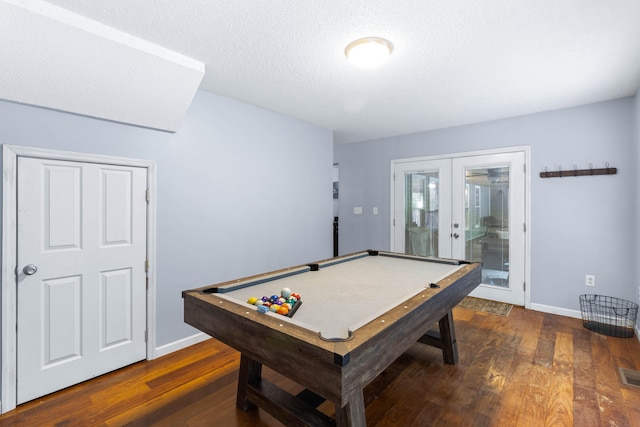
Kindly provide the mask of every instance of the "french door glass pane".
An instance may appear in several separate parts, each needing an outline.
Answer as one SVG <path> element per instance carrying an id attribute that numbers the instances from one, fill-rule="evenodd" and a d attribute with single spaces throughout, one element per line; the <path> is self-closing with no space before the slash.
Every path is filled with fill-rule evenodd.
<path id="1" fill-rule="evenodd" d="M 509 287 L 509 192 L 509 167 L 491 167 L 489 168 L 467 168 L 465 183 L 465 259 L 483 263 L 482 278 L 482 283 L 507 288 Z"/>
<path id="2" fill-rule="evenodd" d="M 439 199 L 439 181 L 438 172 L 422 172 L 405 174 L 405 187 L 406 191 L 405 198 L 405 226 L 405 253 L 426 256 L 438 257 L 438 221 Z"/>

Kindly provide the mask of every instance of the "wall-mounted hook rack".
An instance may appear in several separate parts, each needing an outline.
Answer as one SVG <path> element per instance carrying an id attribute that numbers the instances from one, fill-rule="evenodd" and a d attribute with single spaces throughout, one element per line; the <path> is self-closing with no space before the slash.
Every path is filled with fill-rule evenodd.
<path id="1" fill-rule="evenodd" d="M 606 163 L 606 168 L 598 168 L 594 169 L 590 163 L 588 169 L 578 169 L 574 164 L 574 168 L 571 170 L 564 170 L 563 171 L 561 167 L 558 171 L 548 171 L 545 167 L 545 171 L 540 173 L 540 178 L 568 177 L 592 176 L 595 175 L 611 175 L 617 173 L 617 168 L 609 166 L 609 163 Z"/>

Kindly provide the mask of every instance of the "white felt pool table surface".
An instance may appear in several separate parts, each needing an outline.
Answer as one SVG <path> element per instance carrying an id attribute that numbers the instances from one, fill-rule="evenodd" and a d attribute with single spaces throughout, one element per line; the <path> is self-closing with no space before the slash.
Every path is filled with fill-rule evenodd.
<path id="1" fill-rule="evenodd" d="M 320 333 L 325 338 L 331 339 L 336 338 L 343 339 L 348 337 L 348 331 L 355 331 L 360 327 L 395 308 L 402 309 L 402 303 L 460 269 L 462 265 L 386 256 L 356 256 L 335 264 L 321 265 L 318 271 L 308 271 L 272 280 L 266 275 L 256 284 L 244 287 L 241 281 L 234 284 L 237 289 L 215 294 L 219 297 L 243 304 L 254 310 L 258 309 L 246 302 L 250 297 L 260 298 L 264 296 L 279 295 L 282 288 L 289 288 L 292 292 L 300 294 L 302 303 L 291 319 L 275 313 L 266 313 L 265 316 L 274 316 L 286 322 L 291 322 Z M 277 277 L 283 273 L 273 274 Z"/>

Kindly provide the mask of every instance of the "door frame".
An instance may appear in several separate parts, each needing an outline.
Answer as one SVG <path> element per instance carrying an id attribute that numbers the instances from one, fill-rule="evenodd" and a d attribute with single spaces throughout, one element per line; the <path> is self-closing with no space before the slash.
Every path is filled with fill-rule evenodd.
<path id="1" fill-rule="evenodd" d="M 17 260 L 17 157 L 27 157 L 67 161 L 145 168 L 147 172 L 147 187 L 150 195 L 156 195 L 156 165 L 154 161 L 94 154 L 73 152 L 3 144 L 2 153 L 3 180 L 2 187 L 2 259 L 1 276 L 2 282 L 1 299 L 1 333 L 2 337 L 1 364 L 0 413 L 5 413 L 16 408 L 17 396 L 17 280 L 16 274 Z M 148 197 L 147 218 L 147 258 L 149 265 L 147 276 L 146 318 L 147 328 L 146 359 L 151 360 L 155 358 L 156 316 L 156 212 L 157 208 L 156 197 Z"/>
<path id="2" fill-rule="evenodd" d="M 449 159 L 461 157 L 467 157 L 509 153 L 518 152 L 524 152 L 524 162 L 525 166 L 524 177 L 525 193 L 524 197 L 525 209 L 524 213 L 525 217 L 524 250 L 524 272 L 525 288 L 524 292 L 525 304 L 525 308 L 531 308 L 531 274 L 530 270 L 531 258 L 531 233 L 532 229 L 531 218 L 531 163 L 530 146 L 516 146 L 494 149 L 444 154 L 429 156 L 422 156 L 409 158 L 395 159 L 390 161 L 390 211 L 392 214 L 390 220 L 390 251 L 396 251 L 403 252 L 403 248 L 395 248 L 395 226 L 394 222 L 395 208 L 395 172 L 396 166 L 403 163 Z"/>

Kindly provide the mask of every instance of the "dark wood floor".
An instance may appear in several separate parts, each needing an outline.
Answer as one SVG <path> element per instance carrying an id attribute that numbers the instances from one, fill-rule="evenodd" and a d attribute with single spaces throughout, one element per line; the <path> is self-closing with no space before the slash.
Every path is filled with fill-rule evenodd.
<path id="1" fill-rule="evenodd" d="M 640 343 L 637 338 L 610 338 L 584 329 L 580 320 L 531 311 L 516 307 L 507 318 L 460 308 L 454 309 L 461 362 L 455 366 L 443 365 L 440 351 L 417 343 L 365 389 L 367 424 L 373 426 L 609 426 L 625 427 L 640 426 L 640 389 L 621 384 L 618 367 L 640 371 Z M 208 341 L 149 362 L 142 362 L 101 377 L 25 404 L 0 417 L 0 426 L 198 426 L 279 426 L 279 422 L 259 409 L 244 412 L 234 408 L 239 353 L 213 340 Z M 266 369 L 265 376 L 294 392 L 299 390 L 297 385 Z M 325 404 L 322 409 L 330 415 L 333 409 Z"/>

